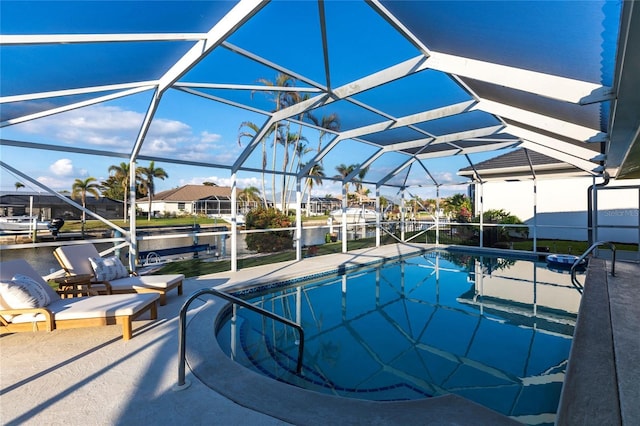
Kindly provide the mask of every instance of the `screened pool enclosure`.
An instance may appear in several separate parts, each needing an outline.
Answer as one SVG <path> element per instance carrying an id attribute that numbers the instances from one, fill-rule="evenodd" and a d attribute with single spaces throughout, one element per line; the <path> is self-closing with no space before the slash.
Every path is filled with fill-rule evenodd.
<path id="1" fill-rule="evenodd" d="M 129 173 L 126 201 L 130 216 L 126 228 L 86 211 L 116 231 L 109 241 L 129 248 L 131 269 L 145 237 L 136 222 L 136 168 L 155 164 L 167 171 L 168 179 L 155 181 L 156 190 L 209 181 L 231 188 L 228 229 L 185 234 L 195 238 L 214 237 L 230 256 L 232 270 L 236 269 L 243 231 L 238 224 L 239 194 L 248 187 L 257 188 L 258 202 L 296 213 L 292 228 L 296 258 L 317 242 L 303 232 L 304 205 L 333 195 L 341 199 L 342 220 L 324 224 L 313 239 L 336 234 L 346 252 L 352 239 L 371 238 L 374 245 L 386 240 L 436 243 L 466 232 L 482 247 L 493 224 L 482 222 L 491 182 L 527 182 L 527 222 L 506 232 L 526 231 L 534 251 L 544 227 L 554 228 L 541 218 L 542 180 L 561 183 L 563 178 L 586 179 L 580 198 L 585 205 L 578 224 L 584 240 L 598 238 L 596 229 L 621 225 L 598 217 L 598 209 L 616 211 L 606 218 L 630 216 L 621 226 L 638 247 L 640 191 L 627 180 L 640 178 L 640 83 L 640 11 L 637 3 L 613 1 L 347 1 L 239 1 L 49 2 L 3 1 L 0 7 L 0 103 L 2 191 L 19 190 L 18 181 L 32 191 L 49 193 L 74 204 L 59 192 L 70 189 L 74 178 L 107 179 L 110 165 L 124 164 Z M 478 223 L 461 224 L 440 214 L 440 200 L 458 192 L 470 195 Z M 631 186 L 627 205 L 606 207 L 594 197 L 606 184 Z M 364 223 L 348 224 L 347 208 L 361 206 L 364 195 L 373 203 L 378 216 Z M 435 199 L 438 203 L 428 217 L 415 217 L 411 199 Z M 515 151 L 522 155 L 518 165 L 489 161 Z M 547 193 L 562 198 L 562 183 L 548 184 Z M 513 196 L 501 190 L 491 195 L 508 199 Z M 397 214 L 390 214 L 389 205 L 398 206 Z"/>

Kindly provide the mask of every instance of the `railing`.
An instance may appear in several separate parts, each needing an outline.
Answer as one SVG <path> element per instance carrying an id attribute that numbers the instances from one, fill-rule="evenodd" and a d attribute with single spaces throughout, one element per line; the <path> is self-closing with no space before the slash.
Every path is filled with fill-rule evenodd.
<path id="1" fill-rule="evenodd" d="M 611 275 L 615 277 L 615 268 L 616 252 L 616 248 L 614 244 L 610 242 L 596 242 L 589 247 L 573 264 L 571 268 L 571 281 L 574 286 L 582 293 L 583 286 L 578 282 L 576 275 L 577 268 L 591 252 L 601 245 L 609 245 L 612 251 L 612 260 Z"/>
<path id="2" fill-rule="evenodd" d="M 199 290 L 190 296 L 185 302 L 181 308 L 179 315 L 179 353 L 178 382 L 175 388 L 177 390 L 184 389 L 189 386 L 185 379 L 186 345 L 186 314 L 190 305 L 195 299 L 204 294 L 210 294 L 219 297 L 237 305 L 241 306 L 296 329 L 299 334 L 297 373 L 300 374 L 302 369 L 302 360 L 304 348 L 304 332 L 302 327 L 294 322 L 288 319 L 253 305 L 241 299 L 227 293 L 211 288 Z"/>

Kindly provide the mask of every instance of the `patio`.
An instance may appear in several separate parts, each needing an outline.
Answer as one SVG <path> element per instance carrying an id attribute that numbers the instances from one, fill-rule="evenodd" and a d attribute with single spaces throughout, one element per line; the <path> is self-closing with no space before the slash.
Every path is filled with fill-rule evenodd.
<path id="1" fill-rule="evenodd" d="M 134 327 L 134 338 L 126 343 L 121 340 L 118 326 L 6 335 L 1 337 L 2 367 L 1 375 L 2 395 L 0 410 L 2 423 L 7 425 L 28 424 L 142 424 L 287 424 L 326 424 L 330 418 L 316 416 L 315 405 L 312 398 L 288 419 L 277 419 L 240 406 L 205 386 L 187 371 L 191 386 L 179 392 L 172 390 L 177 381 L 178 312 L 185 299 L 196 290 L 205 287 L 229 288 L 245 281 L 275 280 L 306 273 L 335 268 L 339 264 L 364 262 L 411 252 L 422 247 L 398 245 L 266 266 L 185 280 L 185 295 L 169 297 L 167 305 L 160 308 L 158 321 L 138 321 Z M 582 374 L 571 393 L 568 405 L 572 419 L 581 418 L 584 424 L 609 424 L 615 415 L 625 424 L 635 424 L 640 418 L 640 409 L 635 403 L 640 397 L 636 383 L 640 378 L 636 363 L 640 353 L 638 325 L 622 319 L 637 316 L 640 287 L 632 284 L 640 272 L 638 264 L 617 262 L 617 278 L 608 278 L 613 333 L 603 337 L 613 340 L 615 353 L 602 351 L 578 367 Z M 403 424 L 419 415 L 424 424 L 455 424 L 455 416 L 448 421 L 441 416 L 451 412 L 445 403 L 432 419 L 424 409 L 395 411 L 382 405 L 377 408 L 368 407 L 364 414 L 347 407 L 335 410 L 336 419 L 352 419 L 342 424 Z M 496 418 L 466 415 L 464 424 L 496 424 Z M 590 338 L 600 336 L 604 327 L 601 322 L 583 327 L 584 335 Z M 611 387 L 611 392 L 601 393 L 603 377 Z M 205 304 L 196 301 L 190 315 L 197 313 Z M 613 371 L 602 369 L 607 363 L 613 367 Z M 585 372 L 602 371 L 601 376 Z M 592 306 L 601 311 L 601 303 Z M 616 389 L 620 396 L 620 402 L 616 397 Z"/>

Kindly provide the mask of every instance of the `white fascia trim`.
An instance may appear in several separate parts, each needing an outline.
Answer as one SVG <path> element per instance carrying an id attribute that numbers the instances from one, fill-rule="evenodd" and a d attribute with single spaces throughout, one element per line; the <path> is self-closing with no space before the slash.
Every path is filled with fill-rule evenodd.
<path id="1" fill-rule="evenodd" d="M 141 34 L 136 33 L 132 34 L 54 34 L 32 35 L 0 35 L 0 45 L 19 45 L 42 44 L 75 44 L 98 43 L 125 42 L 182 41 L 197 41 L 205 39 L 208 35 L 205 33 L 155 33 Z"/>
<path id="2" fill-rule="evenodd" d="M 503 132 L 512 135 L 517 136 L 525 140 L 533 142 L 540 145 L 565 152 L 570 155 L 584 160 L 588 160 L 598 153 L 595 151 L 568 143 L 561 140 L 550 137 L 515 125 L 507 125 Z"/>
<path id="3" fill-rule="evenodd" d="M 497 64 L 432 51 L 423 67 L 456 75 L 466 77 L 539 95 L 550 98 L 577 104 L 585 104 L 605 101 L 613 98 L 614 94 L 610 87 L 578 80 Z"/>
<path id="4" fill-rule="evenodd" d="M 579 141 L 588 142 L 602 141 L 606 138 L 606 134 L 598 130 L 575 124 L 540 114 L 503 104 L 493 101 L 481 99 L 471 110 L 479 110 L 538 128 Z"/>

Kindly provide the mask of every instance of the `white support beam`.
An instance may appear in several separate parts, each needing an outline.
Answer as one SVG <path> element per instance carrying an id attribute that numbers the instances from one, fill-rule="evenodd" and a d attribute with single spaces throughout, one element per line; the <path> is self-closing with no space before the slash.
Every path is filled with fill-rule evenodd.
<path id="1" fill-rule="evenodd" d="M 233 101 L 223 98 L 190 88 L 185 87 L 181 85 L 174 84 L 172 87 L 173 89 L 177 90 L 197 96 L 231 106 L 260 114 L 267 116 L 271 116 L 271 112 L 266 111 Z"/>
<path id="2" fill-rule="evenodd" d="M 447 143 L 475 138 L 479 138 L 496 134 L 505 126 L 502 125 L 497 125 L 484 128 L 475 129 L 438 136 L 434 139 L 430 138 L 413 140 L 411 141 L 397 143 L 384 146 L 385 151 L 394 151 L 422 147 L 425 145 L 430 145 Z"/>
<path id="3" fill-rule="evenodd" d="M 383 185 L 388 181 L 397 175 L 416 161 L 416 157 L 411 157 L 408 161 L 399 166 L 395 169 L 393 170 L 384 177 L 378 181 L 378 185 Z"/>
<path id="4" fill-rule="evenodd" d="M 406 149 L 419 148 L 426 146 L 435 141 L 435 138 L 422 138 L 405 142 L 401 142 L 388 145 L 384 146 L 383 149 L 388 152 L 398 151 Z"/>
<path id="5" fill-rule="evenodd" d="M 272 116 L 265 122 L 258 132 L 253 138 L 247 147 L 243 151 L 237 159 L 231 169 L 234 173 L 238 170 L 250 155 L 253 151 L 267 134 L 269 130 L 275 122 Z"/>
<path id="6" fill-rule="evenodd" d="M 609 87 L 573 79 L 483 61 L 432 51 L 423 67 L 432 69 L 493 84 L 527 92 L 554 99 L 577 104 L 585 104 L 605 101 L 613 98 L 613 90 Z"/>
<path id="7" fill-rule="evenodd" d="M 482 99 L 471 109 L 482 111 L 525 124 L 536 128 L 543 129 L 547 131 L 579 141 L 588 142 L 600 142 L 606 140 L 606 134 L 598 130 L 579 125 L 536 113 L 493 101 Z"/>
<path id="8" fill-rule="evenodd" d="M 471 147 L 461 148 L 451 147 L 453 148 L 434 152 L 429 152 L 416 155 L 421 160 L 439 158 L 463 154 L 472 154 L 493 151 L 517 146 L 521 142 L 508 141 L 506 142 L 500 142 L 488 144 L 484 144 Z"/>
<path id="9" fill-rule="evenodd" d="M 284 67 L 246 50 L 232 44 L 225 40 L 221 45 L 221 46 L 231 51 L 277 71 L 290 76 L 296 80 L 304 83 L 324 91 L 327 90 L 326 86 L 308 78 L 307 77 L 292 70 Z"/>
<path id="10" fill-rule="evenodd" d="M 86 87 L 79 88 L 26 94 L 0 97 L 0 104 L 15 102 L 20 102 L 43 99 L 92 93 L 133 89 L 137 88 L 147 90 L 157 86 L 157 81 L 144 81 L 146 82 L 141 82 L 118 84 L 100 86 Z"/>
<path id="11" fill-rule="evenodd" d="M 283 109 L 274 113 L 273 117 L 278 121 L 299 115 L 300 113 L 309 109 L 322 106 L 338 100 L 346 98 L 392 81 L 412 74 L 420 70 L 425 58 L 421 55 L 360 79 L 346 84 L 338 88 L 330 94 L 319 95 L 308 100 L 304 101 Z"/>
<path id="12" fill-rule="evenodd" d="M 451 105 L 402 117 L 395 120 L 389 120 L 358 128 L 342 132 L 342 138 L 347 139 L 383 131 L 412 125 L 442 118 L 462 113 L 471 110 L 476 101 L 471 100 Z"/>
<path id="13" fill-rule="evenodd" d="M 480 128 L 464 131 L 439 136 L 429 145 L 437 144 L 453 142 L 474 138 L 479 138 L 496 134 L 505 127 L 502 125 L 496 125 L 483 128 Z"/>
<path id="14" fill-rule="evenodd" d="M 380 149 L 362 163 L 354 170 L 348 175 L 344 178 L 344 182 L 350 182 L 359 174 L 361 170 L 368 167 L 383 154 L 386 152 L 382 149 Z"/>
<path id="15" fill-rule="evenodd" d="M 570 155 L 585 160 L 589 160 L 599 153 L 599 152 L 573 144 L 545 135 L 514 125 L 507 125 L 504 130 L 504 133 L 510 134 L 546 147 L 565 152 Z"/>
<path id="16" fill-rule="evenodd" d="M 233 84 L 200 83 L 177 82 L 172 86 L 175 88 L 190 88 L 213 89 L 236 90 L 245 90 L 255 92 L 263 91 L 266 92 L 303 92 L 318 93 L 322 90 L 312 87 L 286 86 L 277 86 L 255 85 Z"/>
<path id="17" fill-rule="evenodd" d="M 151 100 L 135 142 L 130 154 L 131 161 L 135 161 L 142 147 L 143 142 L 149 129 L 154 116 L 159 104 L 161 98 L 161 94 L 158 89 L 156 89 Z"/>
<path id="18" fill-rule="evenodd" d="M 209 31 L 203 39 L 199 41 L 181 58 L 161 77 L 159 84 L 160 93 L 162 93 L 187 72 L 212 50 L 223 42 L 226 37 L 227 37 L 248 20 L 263 7 L 267 4 L 259 0 L 241 0 Z"/>
<path id="19" fill-rule="evenodd" d="M 143 86 L 120 92 L 94 98 L 47 110 L 19 117 L 17 117 L 1 122 L 0 123 L 0 128 L 9 126 L 61 113 L 84 107 L 109 101 L 115 99 L 139 93 L 149 90 L 153 90 L 154 86 Z"/>
<path id="20" fill-rule="evenodd" d="M 0 167 L 3 168 L 20 177 L 26 181 L 48 193 L 55 196 L 60 199 L 65 203 L 70 205 L 83 212 L 99 220 L 108 226 L 120 232 L 124 236 L 128 236 L 129 232 L 94 212 L 73 201 L 73 200 L 57 191 L 54 191 L 37 180 L 23 173 L 0 160 Z"/>
<path id="21" fill-rule="evenodd" d="M 0 35 L 0 45 L 11 45 L 76 44 L 99 43 L 126 42 L 182 41 L 197 41 L 207 38 L 207 33 L 135 33 L 131 34 L 50 34 L 28 35 Z"/>
<path id="22" fill-rule="evenodd" d="M 426 55 L 430 54 L 429 50 L 418 37 L 413 34 L 400 20 L 398 20 L 394 14 L 388 11 L 379 0 L 369 0 L 367 3 L 395 28 L 401 34 L 410 42 Z"/>
<path id="23" fill-rule="evenodd" d="M 597 165 L 589 161 L 578 158 L 563 151 L 545 146 L 529 140 L 524 140 L 521 145 L 523 147 L 531 150 L 559 160 L 572 165 L 591 174 L 592 169 Z"/>
<path id="24" fill-rule="evenodd" d="M 333 93 L 337 98 L 342 99 L 387 83 L 394 80 L 413 74 L 423 69 L 423 65 L 425 60 L 424 56 L 418 56 L 362 78 L 344 85 L 336 89 Z"/>

